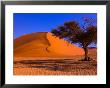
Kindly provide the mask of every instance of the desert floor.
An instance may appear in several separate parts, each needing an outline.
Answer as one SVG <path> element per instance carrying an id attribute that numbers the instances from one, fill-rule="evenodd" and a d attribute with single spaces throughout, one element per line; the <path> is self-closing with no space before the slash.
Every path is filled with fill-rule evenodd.
<path id="1" fill-rule="evenodd" d="M 39 58 L 41 59 L 37 58 L 33 58 L 32 60 L 32 58 L 28 60 L 25 58 L 21 60 L 15 61 L 14 64 L 14 75 L 96 75 L 97 73 L 97 62 L 96 60 L 86 61 L 79 61 L 80 58 L 75 59 L 73 59 L 77 57 L 72 57 L 63 58 L 59 57 L 61 58 L 56 57 L 58 58 L 47 58 L 49 59 L 45 58 L 47 59 L 41 58 L 43 59 Z"/>

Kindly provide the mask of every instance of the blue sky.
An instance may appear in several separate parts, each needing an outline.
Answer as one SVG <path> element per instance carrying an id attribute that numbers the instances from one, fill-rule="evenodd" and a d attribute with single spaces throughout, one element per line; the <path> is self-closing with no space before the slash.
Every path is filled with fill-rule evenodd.
<path id="1" fill-rule="evenodd" d="M 80 23 L 81 25 L 83 22 L 82 18 L 85 17 L 94 18 L 92 19 L 97 19 L 97 14 L 95 13 L 14 13 L 13 16 L 13 20 L 14 24 L 13 22 L 14 32 L 14 38 L 20 37 L 21 36 L 25 34 L 28 34 L 34 32 L 48 32 L 52 30 L 53 28 L 57 28 L 58 26 L 63 25 L 64 22 L 71 21 L 75 20 L 76 21 Z"/>

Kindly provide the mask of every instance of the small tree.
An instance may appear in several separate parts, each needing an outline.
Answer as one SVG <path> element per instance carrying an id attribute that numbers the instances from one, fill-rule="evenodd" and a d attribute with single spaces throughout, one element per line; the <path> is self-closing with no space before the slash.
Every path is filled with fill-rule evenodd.
<path id="1" fill-rule="evenodd" d="M 52 30 L 51 33 L 52 33 L 56 36 L 57 36 L 62 39 L 62 38 L 66 40 L 71 43 L 76 43 L 82 47 L 85 53 L 85 58 L 83 59 L 87 61 L 88 59 L 89 61 L 88 54 L 88 46 L 93 43 L 96 43 L 97 39 L 97 26 L 92 25 L 94 24 L 93 20 L 88 18 L 84 18 L 84 22 L 82 26 L 77 23 L 76 21 L 72 21 L 64 23 L 64 24 L 63 26 L 59 26 L 58 28 Z"/>

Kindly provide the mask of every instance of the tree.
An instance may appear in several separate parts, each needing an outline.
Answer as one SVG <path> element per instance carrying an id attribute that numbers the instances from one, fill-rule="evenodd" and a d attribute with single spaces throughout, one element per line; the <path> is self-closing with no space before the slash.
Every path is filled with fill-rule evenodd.
<path id="1" fill-rule="evenodd" d="M 81 47 L 82 47 L 85 53 L 85 57 L 84 59 L 85 61 L 89 60 L 88 53 L 88 46 L 93 43 L 96 43 L 97 39 L 97 26 L 94 26 L 94 20 L 89 18 L 85 18 L 84 17 L 83 22 L 84 20 L 83 25 L 79 25 L 79 23 L 75 21 L 65 22 L 64 25 L 60 26 L 55 29 L 54 29 L 50 32 L 54 34 L 53 35 L 57 36 L 62 39 L 62 38 L 73 44 L 76 43 Z"/>

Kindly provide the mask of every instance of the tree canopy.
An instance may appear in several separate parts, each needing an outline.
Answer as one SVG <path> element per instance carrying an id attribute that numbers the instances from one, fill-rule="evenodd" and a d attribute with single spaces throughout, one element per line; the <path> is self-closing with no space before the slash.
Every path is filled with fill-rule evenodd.
<path id="1" fill-rule="evenodd" d="M 92 43 L 97 43 L 97 27 L 98 26 L 94 25 L 95 20 L 94 22 L 94 19 L 90 18 L 92 19 L 88 18 L 84 18 L 83 21 L 84 21 L 83 25 L 80 25 L 78 22 L 74 21 L 65 22 L 64 24 L 56 28 L 51 31 L 54 35 L 55 36 L 57 36 L 62 39 L 62 38 L 66 40 L 71 43 L 76 43 L 81 46 L 84 50 L 86 55 L 87 51 L 87 47 Z M 87 57 L 86 58 L 87 60 Z"/>

